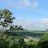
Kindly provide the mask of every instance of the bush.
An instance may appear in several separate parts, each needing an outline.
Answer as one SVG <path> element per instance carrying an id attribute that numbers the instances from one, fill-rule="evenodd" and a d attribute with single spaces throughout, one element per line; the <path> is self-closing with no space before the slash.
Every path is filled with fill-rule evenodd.
<path id="1" fill-rule="evenodd" d="M 38 43 L 38 47 L 43 48 L 48 48 L 48 41 L 43 41 L 45 42 Z"/>
<path id="2" fill-rule="evenodd" d="M 9 42 L 4 39 L 0 39 L 0 48 L 8 48 L 9 44 Z"/>
<path id="3" fill-rule="evenodd" d="M 42 36 L 44 37 L 41 37 L 38 43 L 38 47 L 43 48 L 48 48 L 48 33 L 47 33 Z"/>

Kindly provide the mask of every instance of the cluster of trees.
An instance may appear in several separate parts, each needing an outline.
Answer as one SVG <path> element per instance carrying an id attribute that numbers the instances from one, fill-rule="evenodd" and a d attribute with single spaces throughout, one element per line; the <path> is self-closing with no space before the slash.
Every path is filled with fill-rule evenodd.
<path id="1" fill-rule="evenodd" d="M 41 32 L 38 33 L 37 31 L 37 33 L 32 31 L 32 32 L 29 31 L 27 32 L 23 30 L 23 31 L 16 32 L 19 36 L 23 36 L 27 35 L 28 36 L 39 37 L 44 35 L 45 33 L 46 32 L 42 33 L 44 32 L 39 33 Z"/>
<path id="2" fill-rule="evenodd" d="M 45 35 L 41 37 L 39 41 L 33 41 L 33 40 L 26 42 L 25 43 L 24 38 L 20 38 L 17 40 L 12 40 L 11 37 L 10 37 L 6 35 L 5 35 L 1 38 L 0 39 L 0 48 L 48 48 L 48 33 L 46 34 Z"/>
<path id="3" fill-rule="evenodd" d="M 22 26 L 14 25 L 16 26 L 12 26 L 10 27 L 10 31 L 16 30 L 15 31 L 23 30 Z"/>

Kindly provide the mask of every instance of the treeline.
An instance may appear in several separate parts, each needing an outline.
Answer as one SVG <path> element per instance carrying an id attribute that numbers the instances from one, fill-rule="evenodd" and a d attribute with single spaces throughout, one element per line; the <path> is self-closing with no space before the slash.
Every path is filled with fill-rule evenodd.
<path id="1" fill-rule="evenodd" d="M 38 33 L 34 32 L 21 32 L 23 31 L 17 32 L 19 31 L 16 32 L 12 31 L 14 32 L 10 31 L 6 31 L 5 34 L 12 36 L 21 36 L 25 37 L 25 35 L 35 37 L 39 37 L 44 35 L 46 33 L 44 32 L 45 33 L 39 32 L 40 33 L 36 32 Z"/>

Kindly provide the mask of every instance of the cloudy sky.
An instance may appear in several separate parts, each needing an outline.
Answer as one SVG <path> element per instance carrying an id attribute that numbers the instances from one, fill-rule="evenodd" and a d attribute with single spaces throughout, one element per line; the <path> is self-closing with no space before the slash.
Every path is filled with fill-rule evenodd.
<path id="1" fill-rule="evenodd" d="M 6 8 L 10 10 L 13 14 L 14 17 L 16 18 L 13 23 L 14 25 L 18 25 L 16 24 L 23 26 L 23 28 L 31 30 L 39 30 L 37 29 L 41 30 L 44 29 L 48 29 L 48 0 L 0 0 L 0 9 L 6 9 Z"/>

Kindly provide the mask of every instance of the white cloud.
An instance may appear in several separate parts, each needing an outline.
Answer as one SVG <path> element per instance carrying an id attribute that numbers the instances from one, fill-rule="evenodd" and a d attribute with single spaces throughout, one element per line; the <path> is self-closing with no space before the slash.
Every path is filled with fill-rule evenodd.
<path id="1" fill-rule="evenodd" d="M 26 20 L 20 17 L 19 17 L 15 19 L 13 23 L 15 25 L 21 25 L 24 29 L 33 30 L 41 30 L 48 29 L 48 23 L 47 25 L 48 21 L 48 18 L 46 18 L 40 19 L 38 23 L 34 23 L 31 21 Z"/>
<path id="2" fill-rule="evenodd" d="M 32 7 L 35 8 L 38 6 L 38 2 L 32 2 Z"/>
<path id="3" fill-rule="evenodd" d="M 23 28 L 27 29 L 32 30 L 32 27 L 30 27 L 34 25 L 35 24 L 30 21 L 25 20 L 19 17 L 14 20 L 14 25 L 19 25 L 23 26 Z"/>
<path id="4" fill-rule="evenodd" d="M 21 25 L 24 29 L 33 30 L 40 30 L 47 29 L 48 27 L 48 25 L 44 24 L 43 26 L 43 24 L 39 24 L 38 22 L 38 24 L 34 23 L 31 21 L 25 20 L 20 17 L 16 18 L 14 21 L 14 25 Z"/>
<path id="5" fill-rule="evenodd" d="M 48 24 L 48 18 L 43 18 L 38 21 L 40 23 Z"/>
<path id="6" fill-rule="evenodd" d="M 38 24 L 31 22 L 33 21 L 24 20 L 23 18 L 19 17 L 14 20 L 14 25 L 21 25 L 24 29 L 33 30 L 41 30 L 48 29 L 48 24 L 44 24 L 48 22 L 48 19 L 46 18 L 40 19 L 41 22 L 36 23 Z M 42 23 L 43 23 L 43 24 L 42 25 Z"/>
<path id="7" fill-rule="evenodd" d="M 32 24 L 34 24 L 30 21 L 25 20 L 20 17 L 19 17 L 14 20 L 18 23 L 20 24 L 18 25 L 23 25 L 24 26 Z"/>
<path id="8" fill-rule="evenodd" d="M 23 0 L 25 6 L 30 6 L 30 4 L 29 0 Z"/>
<path id="9" fill-rule="evenodd" d="M 28 7 L 31 8 L 37 8 L 38 6 L 38 2 L 35 1 L 31 3 L 31 1 L 29 0 L 17 0 L 16 3 L 10 1 L 9 3 L 8 1 L 8 5 L 14 8 L 15 8 L 19 9 Z"/>
<path id="10" fill-rule="evenodd" d="M 44 29 L 48 29 L 48 18 L 42 18 L 38 20 L 38 22 L 40 26 L 39 28 Z"/>
<path id="11" fill-rule="evenodd" d="M 20 6 L 18 6 L 13 3 L 9 3 L 8 5 L 14 8 L 19 9 L 22 7 Z"/>

